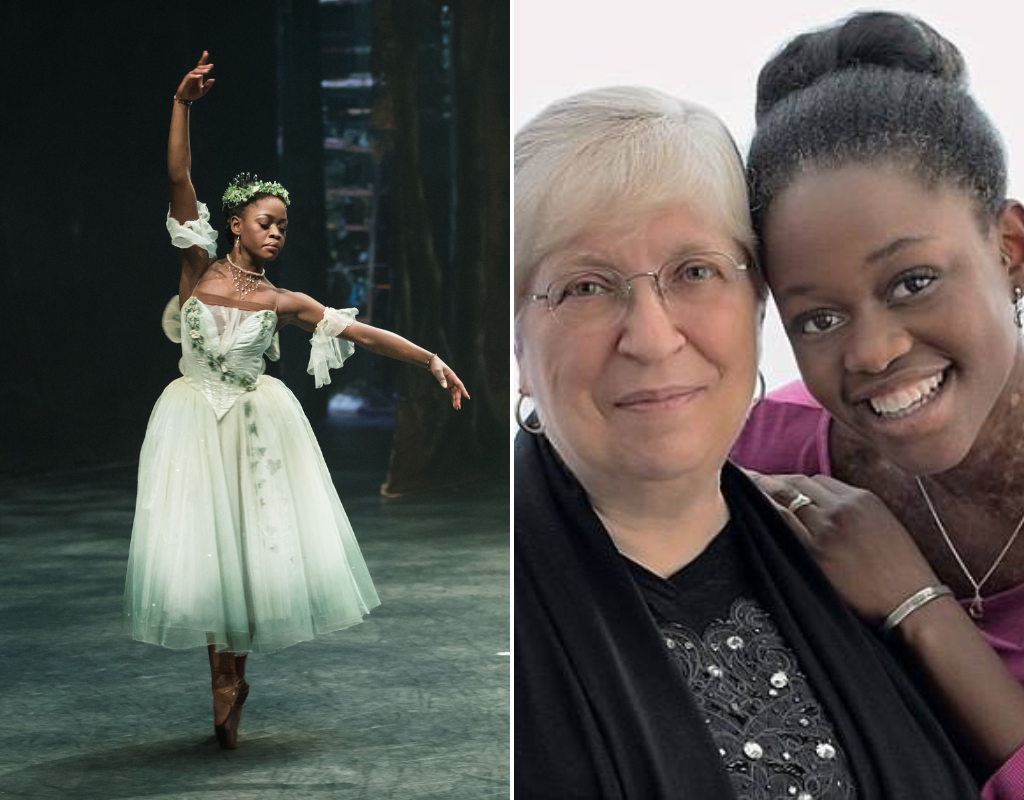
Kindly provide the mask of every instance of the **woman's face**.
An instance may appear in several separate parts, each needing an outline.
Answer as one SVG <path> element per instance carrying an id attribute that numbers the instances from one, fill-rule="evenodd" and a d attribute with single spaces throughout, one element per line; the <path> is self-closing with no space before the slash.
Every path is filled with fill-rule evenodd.
<path id="1" fill-rule="evenodd" d="M 528 301 L 518 320 L 520 390 L 534 400 L 547 436 L 569 467 L 588 489 L 606 481 L 671 480 L 699 470 L 719 470 L 750 406 L 755 379 L 761 304 L 751 274 L 742 272 L 727 286 L 712 291 L 707 302 L 664 305 L 651 278 L 636 276 L 626 311 L 618 323 L 580 330 L 557 321 L 544 301 Z M 657 271 L 699 251 L 719 251 L 743 263 L 743 252 L 719 224 L 686 207 L 656 212 L 624 232 L 601 229 L 580 236 L 540 264 L 527 289 L 541 295 L 554 279 L 595 266 L 628 276 Z M 697 270 L 694 279 L 706 277 Z"/>
<path id="2" fill-rule="evenodd" d="M 268 261 L 272 261 L 277 258 L 285 243 L 288 222 L 287 217 L 287 208 L 282 200 L 276 197 L 265 197 L 245 207 L 241 216 L 232 219 L 232 231 L 241 237 L 241 246 L 248 250 L 254 257 Z"/>
<path id="3" fill-rule="evenodd" d="M 1020 241 L 1011 231 L 1016 222 L 1007 215 L 984 231 L 970 197 L 953 188 L 931 188 L 890 168 L 856 166 L 806 173 L 777 198 L 765 222 L 764 243 L 769 282 L 806 385 L 832 416 L 855 431 L 885 458 L 911 474 L 934 474 L 957 466 L 967 455 L 1004 390 L 1021 353 L 1020 334 L 1013 321 L 1011 275 L 1021 262 Z"/>

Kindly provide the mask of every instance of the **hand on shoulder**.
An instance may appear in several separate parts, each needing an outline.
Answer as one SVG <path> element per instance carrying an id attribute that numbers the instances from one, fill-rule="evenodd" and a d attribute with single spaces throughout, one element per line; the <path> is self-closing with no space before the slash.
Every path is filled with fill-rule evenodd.
<path id="1" fill-rule="evenodd" d="M 875 494 L 827 476 L 782 475 L 772 476 L 753 474 L 752 479 L 779 505 L 780 511 L 839 593 L 864 620 L 877 626 L 901 603 L 923 587 L 940 583 L 907 530 Z"/>

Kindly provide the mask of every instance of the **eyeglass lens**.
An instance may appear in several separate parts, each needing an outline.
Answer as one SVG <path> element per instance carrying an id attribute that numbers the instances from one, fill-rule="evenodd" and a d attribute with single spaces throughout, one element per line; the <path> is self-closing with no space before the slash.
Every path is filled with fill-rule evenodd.
<path id="1" fill-rule="evenodd" d="M 548 306 L 561 323 L 574 327 L 596 324 L 613 324 L 619 320 L 629 305 L 635 282 L 645 278 L 652 279 L 667 309 L 675 313 L 698 303 L 712 303 L 731 292 L 740 279 L 741 267 L 726 254 L 710 252 L 690 255 L 680 260 L 667 263 L 656 273 L 643 273 L 627 276 L 614 270 L 601 268 L 584 270 L 561 276 L 549 285 L 547 294 Z"/>

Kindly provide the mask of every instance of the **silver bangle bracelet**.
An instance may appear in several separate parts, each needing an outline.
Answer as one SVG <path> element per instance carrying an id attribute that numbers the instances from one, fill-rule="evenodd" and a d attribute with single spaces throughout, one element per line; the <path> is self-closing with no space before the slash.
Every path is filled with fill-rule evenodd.
<path id="1" fill-rule="evenodd" d="M 939 584 L 934 586 L 927 586 L 914 593 L 895 608 L 886 618 L 881 626 L 881 633 L 888 634 L 897 627 L 912 613 L 931 602 L 944 596 L 952 596 L 952 590 L 946 585 Z"/>

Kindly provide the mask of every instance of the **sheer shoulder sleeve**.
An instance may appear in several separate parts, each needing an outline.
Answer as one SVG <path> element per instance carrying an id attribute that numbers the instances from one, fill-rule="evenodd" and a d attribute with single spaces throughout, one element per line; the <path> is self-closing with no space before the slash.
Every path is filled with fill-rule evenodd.
<path id="1" fill-rule="evenodd" d="M 351 342 L 336 337 L 353 322 L 358 311 L 356 308 L 342 309 L 326 308 L 323 319 L 319 322 L 311 340 L 311 353 L 307 373 L 314 376 L 316 389 L 330 383 L 329 369 L 341 368 L 345 359 L 352 355 L 355 348 Z"/>
<path id="2" fill-rule="evenodd" d="M 172 244 L 176 247 L 184 249 L 194 246 L 198 246 L 206 250 L 211 258 L 216 258 L 216 241 L 218 234 L 209 223 L 210 213 L 206 205 L 201 202 L 197 202 L 199 219 L 186 221 L 183 225 L 172 217 L 169 210 L 167 215 L 166 226 L 171 236 Z"/>

